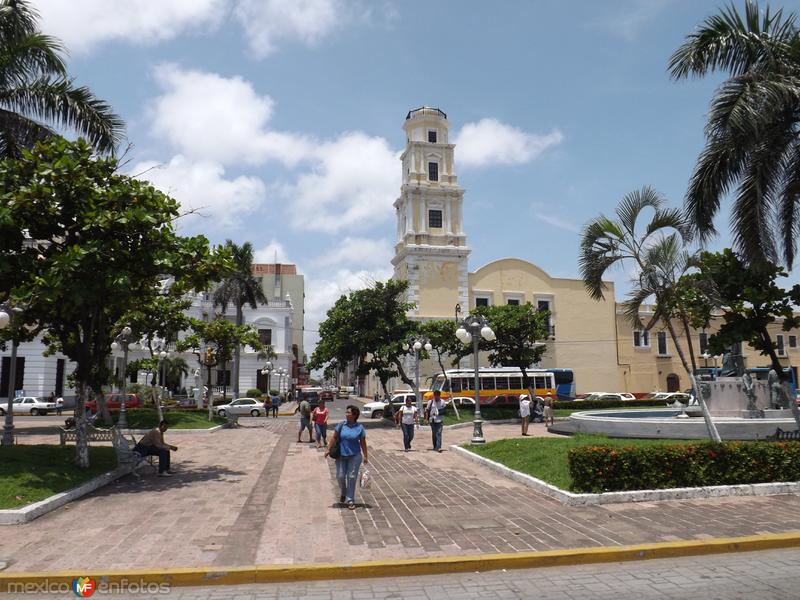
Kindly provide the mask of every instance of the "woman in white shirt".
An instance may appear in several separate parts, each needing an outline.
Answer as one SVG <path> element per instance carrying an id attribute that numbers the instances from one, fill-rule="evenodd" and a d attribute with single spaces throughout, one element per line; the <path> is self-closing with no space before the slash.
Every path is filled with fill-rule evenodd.
<path id="1" fill-rule="evenodd" d="M 412 404 L 412 398 L 407 395 L 405 403 L 396 413 L 396 426 L 402 428 L 403 434 L 404 451 L 407 452 L 411 450 L 411 442 L 414 436 L 415 428 L 419 421 L 418 411 L 417 407 Z"/>
<path id="2" fill-rule="evenodd" d="M 522 436 L 528 436 L 528 429 L 531 410 L 531 401 L 529 396 L 523 395 L 520 400 L 519 405 L 519 414 L 521 418 Z"/>

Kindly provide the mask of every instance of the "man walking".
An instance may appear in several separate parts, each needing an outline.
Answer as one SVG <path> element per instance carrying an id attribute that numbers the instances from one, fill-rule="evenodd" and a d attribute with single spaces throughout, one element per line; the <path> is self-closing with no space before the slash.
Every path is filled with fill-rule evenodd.
<path id="1" fill-rule="evenodd" d="M 311 419 L 311 410 L 309 402 L 304 397 L 299 404 L 296 411 L 299 413 L 300 418 L 299 425 L 298 438 L 297 442 L 300 443 L 302 434 L 305 429 L 307 429 L 309 434 L 309 443 L 313 443 L 313 427 Z"/>
<path id="2" fill-rule="evenodd" d="M 433 450 L 442 453 L 442 448 L 443 417 L 445 416 L 446 404 L 441 398 L 441 394 L 440 390 L 433 390 L 434 398 L 427 403 L 425 414 L 427 420 L 430 424 L 432 433 Z"/>
<path id="3" fill-rule="evenodd" d="M 273 394 L 271 397 L 271 402 L 272 418 L 278 418 L 278 413 L 280 402 L 280 398 L 278 394 Z"/>

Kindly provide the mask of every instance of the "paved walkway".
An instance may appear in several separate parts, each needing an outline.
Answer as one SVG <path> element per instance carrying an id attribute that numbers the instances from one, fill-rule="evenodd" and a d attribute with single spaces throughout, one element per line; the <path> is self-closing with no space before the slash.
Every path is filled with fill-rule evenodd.
<path id="1" fill-rule="evenodd" d="M 246 419 L 239 428 L 208 434 L 166 435 L 180 450 L 173 456 L 177 474 L 174 478 L 125 477 L 114 484 L 25 525 L 0 528 L 0 561 L 10 562 L 7 571 L 72 570 L 83 573 L 101 569 L 340 562 L 631 544 L 800 531 L 800 496 L 740 497 L 569 508 L 523 485 L 503 477 L 452 452 L 431 453 L 428 430 L 420 430 L 411 453 L 402 452 L 401 432 L 390 428 L 368 428 L 373 487 L 358 496 L 359 508 L 353 512 L 340 507 L 331 462 L 309 443 L 296 444 L 296 419 Z M 518 425 L 487 425 L 484 432 L 489 440 L 518 435 Z M 471 437 L 470 428 L 445 431 L 445 444 L 463 443 Z M 534 435 L 547 434 L 539 423 L 531 428 Z"/>

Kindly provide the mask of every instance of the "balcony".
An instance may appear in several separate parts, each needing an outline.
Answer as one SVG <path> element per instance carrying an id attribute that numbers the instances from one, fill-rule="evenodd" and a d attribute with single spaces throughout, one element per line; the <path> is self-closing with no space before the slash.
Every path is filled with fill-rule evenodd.
<path id="1" fill-rule="evenodd" d="M 407 120 L 414 118 L 418 116 L 433 116 L 442 118 L 447 119 L 447 114 L 437 108 L 424 106 L 419 108 L 411 110 L 407 113 L 406 121 Z"/>

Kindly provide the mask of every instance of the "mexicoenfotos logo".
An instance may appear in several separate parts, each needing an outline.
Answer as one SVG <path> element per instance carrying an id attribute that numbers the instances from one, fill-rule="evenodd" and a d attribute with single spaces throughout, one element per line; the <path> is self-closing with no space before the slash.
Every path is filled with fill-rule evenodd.
<path id="1" fill-rule="evenodd" d="M 97 588 L 96 581 L 88 577 L 79 577 L 72 580 L 72 589 L 76 596 L 83 598 L 87 598 L 93 595 Z"/>

